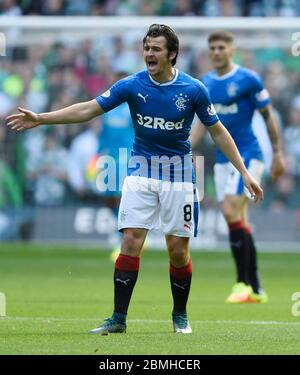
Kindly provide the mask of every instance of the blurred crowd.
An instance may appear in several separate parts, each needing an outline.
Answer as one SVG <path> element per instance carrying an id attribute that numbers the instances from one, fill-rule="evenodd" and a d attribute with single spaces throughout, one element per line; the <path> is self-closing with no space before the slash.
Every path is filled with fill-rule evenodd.
<path id="1" fill-rule="evenodd" d="M 300 4 L 298 0 L 151 0 L 84 0 L 2 0 L 0 4 L 0 15 L 36 15 L 59 16 L 63 15 L 70 16 L 74 15 L 131 16 L 137 15 L 144 16 L 198 16 L 215 17 L 220 16 L 227 17 L 240 16 L 249 17 L 253 16 L 280 17 L 288 16 L 291 17 L 300 15 Z"/>
<path id="2" fill-rule="evenodd" d="M 94 184 L 93 157 L 110 142 L 115 148 L 119 141 L 132 136 L 129 131 L 125 137 L 115 136 L 115 140 L 107 141 L 106 123 L 115 128 L 124 126 L 125 113 L 113 114 L 111 118 L 96 118 L 92 122 L 75 126 L 45 126 L 20 134 L 9 131 L 5 125 L 4 118 L 11 113 L 15 113 L 19 105 L 37 112 L 50 111 L 67 106 L 79 101 L 89 100 L 104 92 L 116 79 L 118 74 L 129 74 L 143 68 L 141 40 L 130 40 L 124 35 L 120 37 L 106 37 L 100 41 L 96 38 L 73 43 L 61 43 L 8 49 L 6 58 L 0 59 L 0 208 L 11 206 L 19 208 L 23 204 L 49 206 L 88 201 L 103 203 L 103 196 L 93 188 Z M 268 169 L 265 174 L 266 197 L 264 203 L 265 207 L 278 212 L 285 208 L 300 208 L 299 188 L 300 184 L 300 65 L 289 51 L 273 47 L 269 49 L 239 49 L 235 61 L 255 70 L 262 76 L 269 91 L 281 125 L 288 172 L 278 183 L 274 184 L 270 181 Z M 199 78 L 211 68 L 209 62 L 206 49 L 197 48 L 193 45 L 184 44 L 180 53 L 177 66 L 181 69 Z M 209 138 L 205 138 L 199 148 L 199 152 L 205 155 L 205 198 L 203 204 L 208 206 L 215 205 L 214 186 L 212 176 L 212 167 L 214 160 L 214 148 Z M 261 120 L 257 115 L 254 124 L 262 143 L 266 159 L 270 165 L 271 149 L 264 137 L 266 130 Z M 30 1 L 21 1 L 18 6 L 31 5 Z M 113 2 L 125 5 L 133 2 L 120 2 Z M 103 1 L 106 5 L 112 1 Z"/>

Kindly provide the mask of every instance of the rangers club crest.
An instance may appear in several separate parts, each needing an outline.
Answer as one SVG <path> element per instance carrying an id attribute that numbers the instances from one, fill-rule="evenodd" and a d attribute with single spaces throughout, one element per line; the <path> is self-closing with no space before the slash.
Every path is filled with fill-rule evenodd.
<path id="1" fill-rule="evenodd" d="M 179 111 L 182 111 L 186 109 L 187 105 L 187 103 L 189 100 L 187 95 L 183 95 L 181 92 L 179 95 L 175 95 L 175 96 L 172 100 L 174 101 L 176 106 Z"/>

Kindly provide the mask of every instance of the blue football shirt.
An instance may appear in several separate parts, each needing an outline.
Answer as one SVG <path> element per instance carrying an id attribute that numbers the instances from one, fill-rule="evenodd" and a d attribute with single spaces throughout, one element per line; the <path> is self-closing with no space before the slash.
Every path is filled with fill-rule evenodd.
<path id="1" fill-rule="evenodd" d="M 149 160 L 158 157 L 179 157 L 184 158 L 185 164 L 174 161 L 173 165 L 175 170 L 181 165 L 183 169 L 192 171 L 191 145 L 189 135 L 195 112 L 205 126 L 215 125 L 218 119 L 210 100 L 207 90 L 201 82 L 175 68 L 175 75 L 171 81 L 164 83 L 156 82 L 146 71 L 142 71 L 117 82 L 108 90 L 95 99 L 106 113 L 124 102 L 128 103 L 134 127 L 133 156 L 141 156 L 143 160 Z M 139 175 L 155 178 L 147 168 L 139 168 Z M 133 174 L 135 170 L 134 166 L 129 166 L 129 174 Z M 163 178 L 161 172 L 158 178 Z M 172 171 L 171 182 L 173 177 Z"/>
<path id="2" fill-rule="evenodd" d="M 268 91 L 265 89 L 262 81 L 258 74 L 249 69 L 235 65 L 232 71 L 222 76 L 218 76 L 215 71 L 210 72 L 200 79 L 208 89 L 212 102 L 221 121 L 230 133 L 244 159 L 254 159 L 262 160 L 263 156 L 258 142 L 252 128 L 252 120 L 255 109 L 259 109 L 264 107 L 270 103 L 270 97 Z M 229 161 L 221 150 L 217 150 L 216 163 L 224 163 Z"/>

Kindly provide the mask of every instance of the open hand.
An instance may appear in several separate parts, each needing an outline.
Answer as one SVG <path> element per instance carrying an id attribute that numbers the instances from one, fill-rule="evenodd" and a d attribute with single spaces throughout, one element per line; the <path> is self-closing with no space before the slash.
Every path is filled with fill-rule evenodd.
<path id="1" fill-rule="evenodd" d="M 41 124 L 38 120 L 38 115 L 35 113 L 29 110 L 19 107 L 18 109 L 20 113 L 15 114 L 11 115 L 6 118 L 7 124 L 12 130 L 19 131 L 28 130 L 26 129 L 31 129 Z"/>

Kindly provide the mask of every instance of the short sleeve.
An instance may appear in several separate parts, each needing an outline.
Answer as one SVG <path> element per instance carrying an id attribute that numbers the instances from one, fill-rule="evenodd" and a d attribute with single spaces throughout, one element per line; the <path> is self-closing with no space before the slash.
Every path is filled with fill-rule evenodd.
<path id="1" fill-rule="evenodd" d="M 206 126 L 210 126 L 216 124 L 219 120 L 218 115 L 217 117 L 216 111 L 211 101 L 207 88 L 200 81 L 198 86 L 197 84 L 197 90 L 195 102 L 195 111 L 201 122 Z"/>
<path id="2" fill-rule="evenodd" d="M 101 107 L 105 112 L 107 112 L 115 108 L 124 102 L 126 102 L 128 99 L 130 83 L 131 83 L 130 77 L 126 78 L 118 81 L 105 92 L 102 94 L 96 97 L 96 100 Z"/>
<path id="3" fill-rule="evenodd" d="M 256 109 L 259 109 L 264 107 L 270 103 L 271 101 L 270 95 L 268 91 L 264 86 L 263 82 L 259 75 L 254 72 L 252 72 L 251 81 L 252 81 L 251 88 L 251 98 L 253 102 Z"/>

